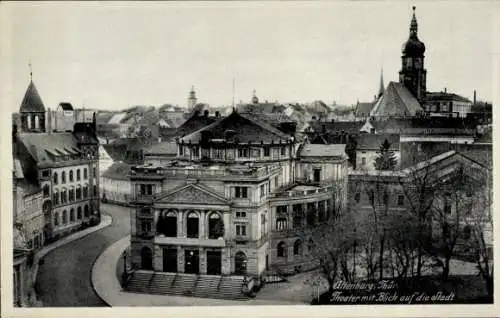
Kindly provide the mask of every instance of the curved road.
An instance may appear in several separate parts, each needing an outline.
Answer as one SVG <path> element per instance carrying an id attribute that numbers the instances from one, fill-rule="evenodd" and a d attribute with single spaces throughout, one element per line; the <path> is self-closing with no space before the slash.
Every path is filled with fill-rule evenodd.
<path id="1" fill-rule="evenodd" d="M 111 225 L 80 239 L 69 243 L 54 250 L 45 256 L 43 265 L 40 264 L 36 286 L 37 293 L 44 306 L 52 307 L 107 306 L 95 293 L 91 284 L 91 270 L 96 259 L 108 246 L 130 233 L 130 215 L 129 208 L 118 206 L 101 204 L 101 209 L 104 214 L 112 215 L 113 221 Z"/>

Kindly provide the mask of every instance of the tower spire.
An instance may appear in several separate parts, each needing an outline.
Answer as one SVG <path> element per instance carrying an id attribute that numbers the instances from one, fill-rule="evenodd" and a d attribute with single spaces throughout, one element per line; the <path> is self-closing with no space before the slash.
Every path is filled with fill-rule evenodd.
<path id="1" fill-rule="evenodd" d="M 29 62 L 30 76 L 30 83 L 32 80 L 32 74 L 33 76 L 32 69 L 32 65 L 30 60 Z"/>
<path id="2" fill-rule="evenodd" d="M 418 30 L 418 24 L 416 18 L 415 11 L 416 7 L 414 6 L 412 7 L 413 11 L 413 14 L 412 19 L 410 25 L 410 35 L 415 35 L 416 37 Z"/>
<path id="3" fill-rule="evenodd" d="M 381 69 L 380 80 L 378 96 L 379 97 L 383 95 L 385 88 L 384 88 L 383 71 L 383 66 Z"/>

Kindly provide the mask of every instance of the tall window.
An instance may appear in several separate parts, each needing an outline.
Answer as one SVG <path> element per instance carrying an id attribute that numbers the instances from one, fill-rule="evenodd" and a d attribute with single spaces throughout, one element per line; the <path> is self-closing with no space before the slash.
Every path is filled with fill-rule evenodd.
<path id="1" fill-rule="evenodd" d="M 75 220 L 75 212 L 74 208 L 71 208 L 70 213 L 70 222 L 74 222 Z"/>
<path id="2" fill-rule="evenodd" d="M 261 185 L 260 188 L 260 198 L 263 198 L 265 195 L 265 185 Z"/>
<path id="3" fill-rule="evenodd" d="M 73 182 L 74 181 L 73 170 L 70 170 L 69 173 L 69 182 Z"/>
<path id="4" fill-rule="evenodd" d="M 293 227 L 295 228 L 299 228 L 302 226 L 303 218 L 302 213 L 303 215 L 302 206 L 299 204 L 295 204 L 297 205 L 293 205 Z"/>
<path id="5" fill-rule="evenodd" d="M 240 236 L 245 237 L 247 235 L 246 230 L 246 225 L 241 224 L 237 224 L 239 225 L 236 225 L 236 236 Z"/>
<path id="6" fill-rule="evenodd" d="M 54 191 L 53 196 L 53 204 L 55 205 L 59 204 L 59 193 L 56 191 Z"/>
<path id="7" fill-rule="evenodd" d="M 84 217 L 86 217 L 86 218 L 90 216 L 89 207 L 87 204 L 84 206 Z"/>
<path id="8" fill-rule="evenodd" d="M 192 156 L 195 157 L 199 157 L 199 148 L 198 146 L 194 146 L 192 149 Z"/>
<path id="9" fill-rule="evenodd" d="M 81 185 L 78 185 L 76 189 L 76 200 L 80 200 L 82 197 L 82 192 Z"/>
<path id="10" fill-rule="evenodd" d="M 404 204 L 404 195 L 398 195 L 398 206 L 403 206 Z"/>
<path id="11" fill-rule="evenodd" d="M 66 183 L 66 172 L 64 171 L 62 171 L 61 176 L 61 182 L 62 184 Z"/>
<path id="12" fill-rule="evenodd" d="M 374 196 L 374 192 L 373 190 L 369 192 L 369 198 L 370 204 L 371 204 L 373 205 L 375 201 Z"/>
<path id="13" fill-rule="evenodd" d="M 355 194 L 355 202 L 358 203 L 360 202 L 360 193 L 358 192 L 356 193 Z"/>
<path id="14" fill-rule="evenodd" d="M 45 197 L 49 197 L 50 195 L 50 189 L 48 185 L 44 185 L 43 190 L 43 196 Z"/>
<path id="15" fill-rule="evenodd" d="M 157 223 L 157 232 L 166 236 L 167 237 L 176 237 L 177 235 L 177 215 L 176 211 L 169 211 L 167 212 L 163 212 L 160 216 Z"/>
<path id="16" fill-rule="evenodd" d="M 302 243 L 299 239 L 294 242 L 294 255 L 301 255 L 302 253 Z"/>
<path id="17" fill-rule="evenodd" d="M 28 129 L 31 129 L 31 125 L 32 127 L 31 122 L 31 116 L 28 115 L 26 118 L 27 118 L 27 125 Z"/>
<path id="18" fill-rule="evenodd" d="M 264 157 L 269 157 L 270 155 L 270 146 L 265 146 L 264 149 Z"/>
<path id="19" fill-rule="evenodd" d="M 83 197 L 84 199 L 88 197 L 88 187 L 86 184 L 83 188 Z"/>
<path id="20" fill-rule="evenodd" d="M 58 176 L 57 172 L 54 172 L 53 177 L 53 182 L 54 184 L 58 184 Z"/>
<path id="21" fill-rule="evenodd" d="M 286 154 L 286 147 L 284 146 L 282 147 L 281 148 L 281 156 L 285 156 Z"/>
<path id="22" fill-rule="evenodd" d="M 56 212 L 54 214 L 54 226 L 59 226 L 59 214 L 60 213 Z"/>
<path id="23" fill-rule="evenodd" d="M 77 217 L 79 220 L 82 219 L 82 208 L 79 206 L 77 209 Z"/>
<path id="24" fill-rule="evenodd" d="M 280 242 L 277 246 L 277 256 L 280 257 L 286 257 L 286 244 L 284 242 Z"/>
<path id="25" fill-rule="evenodd" d="M 94 196 L 98 196 L 98 190 L 97 185 L 93 185 L 93 194 Z"/>
<path id="26" fill-rule="evenodd" d="M 198 238 L 199 236 L 199 219 L 198 214 L 194 213 L 196 212 L 192 212 L 188 214 L 187 219 L 187 237 L 190 238 Z"/>
<path id="27" fill-rule="evenodd" d="M 81 173 L 80 169 L 77 169 L 76 172 L 76 177 L 77 181 L 80 181 L 81 180 L 81 176 L 80 171 Z"/>
<path id="28" fill-rule="evenodd" d="M 35 123 L 35 129 L 39 129 L 40 128 L 40 124 L 38 115 L 35 115 L 34 119 Z"/>
<path id="29" fill-rule="evenodd" d="M 238 149 L 238 157 L 243 158 L 248 158 L 249 156 L 249 149 L 247 148 L 242 148 Z"/>
<path id="30" fill-rule="evenodd" d="M 221 217 L 218 213 L 211 213 L 209 217 L 209 239 L 217 239 L 224 236 L 224 225 L 223 221 Z"/>
<path id="31" fill-rule="evenodd" d="M 65 210 L 63 210 L 62 217 L 62 223 L 63 225 L 67 224 L 68 219 L 67 218 L 67 211 Z"/>
<path id="32" fill-rule="evenodd" d="M 287 219 L 283 217 L 281 217 L 276 220 L 276 229 L 279 231 L 287 229 Z"/>
<path id="33" fill-rule="evenodd" d="M 83 173 L 84 177 L 83 175 L 84 179 L 88 179 L 88 172 L 87 168 L 84 168 Z"/>

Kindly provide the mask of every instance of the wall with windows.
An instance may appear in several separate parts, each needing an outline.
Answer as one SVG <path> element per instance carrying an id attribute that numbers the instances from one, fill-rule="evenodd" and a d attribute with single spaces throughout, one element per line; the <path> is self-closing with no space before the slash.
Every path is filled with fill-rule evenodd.
<path id="1" fill-rule="evenodd" d="M 303 179 L 308 180 L 312 182 L 322 182 L 328 180 L 339 180 L 345 178 L 345 164 L 341 163 L 332 162 L 328 160 L 320 160 L 313 162 L 303 162 L 299 161 L 296 166 L 298 167 L 296 171 L 298 179 Z"/>
<path id="2" fill-rule="evenodd" d="M 374 165 L 376 160 L 379 156 L 378 150 L 370 150 L 364 149 L 362 150 L 357 150 L 356 153 L 356 169 L 359 170 L 367 170 L 371 171 L 376 170 Z M 396 168 L 400 166 L 401 158 L 401 152 L 399 151 L 393 151 L 396 159 L 397 159 L 397 164 Z"/>

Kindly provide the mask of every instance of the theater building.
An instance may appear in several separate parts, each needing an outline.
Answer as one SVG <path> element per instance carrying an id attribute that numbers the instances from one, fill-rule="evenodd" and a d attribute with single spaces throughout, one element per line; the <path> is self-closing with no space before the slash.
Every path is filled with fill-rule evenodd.
<path id="1" fill-rule="evenodd" d="M 344 145 L 313 145 L 297 143 L 292 136 L 262 121 L 255 121 L 248 114 L 234 113 L 177 140 L 177 157 L 161 165 L 150 163 L 132 167 L 130 176 L 134 198 L 131 219 L 131 253 L 133 266 L 140 269 L 158 272 L 210 275 L 228 275 L 248 277 L 259 277 L 274 268 L 292 272 L 308 261 L 307 242 L 298 241 L 293 230 L 327 220 L 334 212 L 344 206 L 346 200 L 347 158 Z"/>

